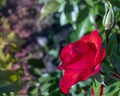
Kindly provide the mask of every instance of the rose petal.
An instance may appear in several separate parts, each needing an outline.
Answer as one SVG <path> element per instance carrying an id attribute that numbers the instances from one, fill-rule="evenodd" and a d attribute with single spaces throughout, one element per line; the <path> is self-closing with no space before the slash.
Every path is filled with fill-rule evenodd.
<path id="1" fill-rule="evenodd" d="M 100 51 L 100 57 L 99 62 L 101 63 L 104 58 L 106 54 L 106 52 L 104 48 L 102 46 L 102 49 Z"/>
<path id="2" fill-rule="evenodd" d="M 97 52 L 95 59 L 94 64 L 96 64 L 95 67 L 97 64 L 101 64 L 101 63 L 104 58 L 106 54 L 106 52 L 104 48 L 102 47 L 100 51 Z"/>
<path id="3" fill-rule="evenodd" d="M 102 48 L 98 54 L 97 56 L 96 54 L 95 62 L 95 66 L 91 74 L 92 75 L 94 75 L 98 73 L 99 72 L 101 63 L 104 58 L 106 54 L 106 52 L 104 48 L 102 46 Z"/>
<path id="4" fill-rule="evenodd" d="M 79 55 L 72 59 L 70 63 L 67 65 L 66 65 L 65 69 L 87 69 L 89 65 L 89 70 L 91 70 L 91 68 L 92 68 L 94 64 L 93 65 L 94 61 L 94 54 L 91 52 L 89 51 L 81 55 Z"/>
<path id="5" fill-rule="evenodd" d="M 91 76 L 92 76 L 99 73 L 100 69 L 100 64 L 96 64 L 98 65 L 96 66 L 95 67 L 92 71 Z"/>
<path id="6" fill-rule="evenodd" d="M 60 57 L 60 59 L 63 63 L 67 63 L 71 60 L 70 53 L 72 49 L 72 44 L 70 44 L 66 46 L 62 49 Z"/>
<path id="7" fill-rule="evenodd" d="M 68 66 L 75 61 L 77 64 L 76 60 L 79 62 L 83 56 L 86 58 L 85 55 L 86 52 L 86 55 L 89 55 L 89 51 L 90 51 L 87 45 L 83 42 L 82 43 L 79 39 L 79 41 L 75 42 L 72 43 L 63 48 L 63 50 L 61 52 L 60 59 L 62 63 L 62 65 L 60 65 L 58 69 L 61 70 L 65 68 L 67 67 L 65 66 Z M 84 62 L 82 59 L 82 64 Z M 83 64 L 84 66 L 86 65 L 84 64 Z"/>
<path id="8" fill-rule="evenodd" d="M 94 43 L 97 49 L 100 50 L 102 42 L 102 40 L 98 32 L 98 30 L 95 30 L 91 33 L 90 37 L 90 41 Z"/>
<path id="9" fill-rule="evenodd" d="M 88 74 L 90 73 L 86 72 L 82 71 L 84 70 L 65 70 L 64 75 L 60 82 L 60 87 L 61 91 L 65 94 L 67 94 L 69 90 L 72 86 L 73 85 L 80 81 L 82 81 L 88 79 Z M 86 78 L 86 76 L 87 76 L 87 77 Z"/>
<path id="10" fill-rule="evenodd" d="M 95 30 L 90 34 L 82 37 L 81 40 L 86 43 L 90 42 L 94 44 L 95 44 L 97 50 L 99 50 L 101 48 L 102 40 L 99 34 L 98 30 Z"/>

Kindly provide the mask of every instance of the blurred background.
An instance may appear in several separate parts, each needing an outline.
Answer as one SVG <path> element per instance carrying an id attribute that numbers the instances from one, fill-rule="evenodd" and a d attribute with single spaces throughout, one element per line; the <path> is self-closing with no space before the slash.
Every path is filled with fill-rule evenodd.
<path id="1" fill-rule="evenodd" d="M 60 64 L 59 55 L 62 48 L 69 43 L 78 40 L 85 34 L 89 33 L 95 29 L 99 29 L 104 42 L 105 41 L 104 28 L 102 24 L 102 20 L 105 12 L 104 0 L 0 0 L 0 96 L 65 96 L 59 89 L 59 82 L 62 76 L 62 72 L 58 71 L 57 68 Z M 72 87 L 68 95 L 67 96 L 91 96 L 92 79 L 88 79 L 87 81 L 81 82 Z M 111 0 L 112 5 L 113 4 L 115 12 L 115 18 L 117 18 L 115 30 L 119 30 L 120 20 L 120 0 Z M 118 96 L 117 94 L 113 96 Z M 111 96 L 113 95 L 108 95 Z"/>

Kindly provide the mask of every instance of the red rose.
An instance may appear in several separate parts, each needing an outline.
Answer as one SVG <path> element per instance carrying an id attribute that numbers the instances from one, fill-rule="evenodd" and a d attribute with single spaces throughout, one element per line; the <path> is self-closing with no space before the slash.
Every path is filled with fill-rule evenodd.
<path id="1" fill-rule="evenodd" d="M 105 56 L 106 52 L 104 48 L 102 46 L 102 40 L 100 36 L 99 35 L 98 30 L 94 30 L 91 34 L 83 36 L 81 39 L 68 45 L 63 48 L 61 52 L 60 59 L 62 63 L 59 67 L 58 69 L 60 70 L 64 70 L 64 75 L 60 82 L 60 88 L 63 93 L 67 94 L 72 85 L 73 85 L 79 82 L 80 81 L 86 80 L 91 76 L 95 75 L 96 74 L 100 71 L 100 66 L 102 61 Z"/>

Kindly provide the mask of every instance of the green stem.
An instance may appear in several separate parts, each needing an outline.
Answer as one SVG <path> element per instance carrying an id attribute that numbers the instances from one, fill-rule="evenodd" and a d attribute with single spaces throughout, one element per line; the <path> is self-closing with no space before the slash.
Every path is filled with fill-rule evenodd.
<path id="1" fill-rule="evenodd" d="M 110 29 L 106 29 L 108 30 L 105 30 L 106 38 L 106 43 L 110 42 L 109 41 L 109 35 L 111 30 Z"/>

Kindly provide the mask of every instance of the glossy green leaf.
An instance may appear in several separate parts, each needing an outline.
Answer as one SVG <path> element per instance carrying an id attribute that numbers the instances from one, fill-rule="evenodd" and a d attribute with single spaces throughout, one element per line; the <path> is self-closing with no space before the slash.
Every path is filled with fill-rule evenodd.
<path id="1" fill-rule="evenodd" d="M 117 40 L 116 34 L 113 34 L 110 38 L 108 43 L 107 44 L 106 48 L 107 52 L 107 55 L 114 54 L 115 54 L 117 50 L 116 51 L 117 46 L 117 42 L 116 38 Z"/>
<path id="2" fill-rule="evenodd" d="M 114 55 L 112 58 L 113 64 L 115 67 L 118 73 L 120 74 L 120 56 Z"/>
<path id="3" fill-rule="evenodd" d="M 89 9 L 86 7 L 82 9 L 79 14 L 76 22 L 78 24 L 84 21 L 87 17 L 89 13 Z"/>

